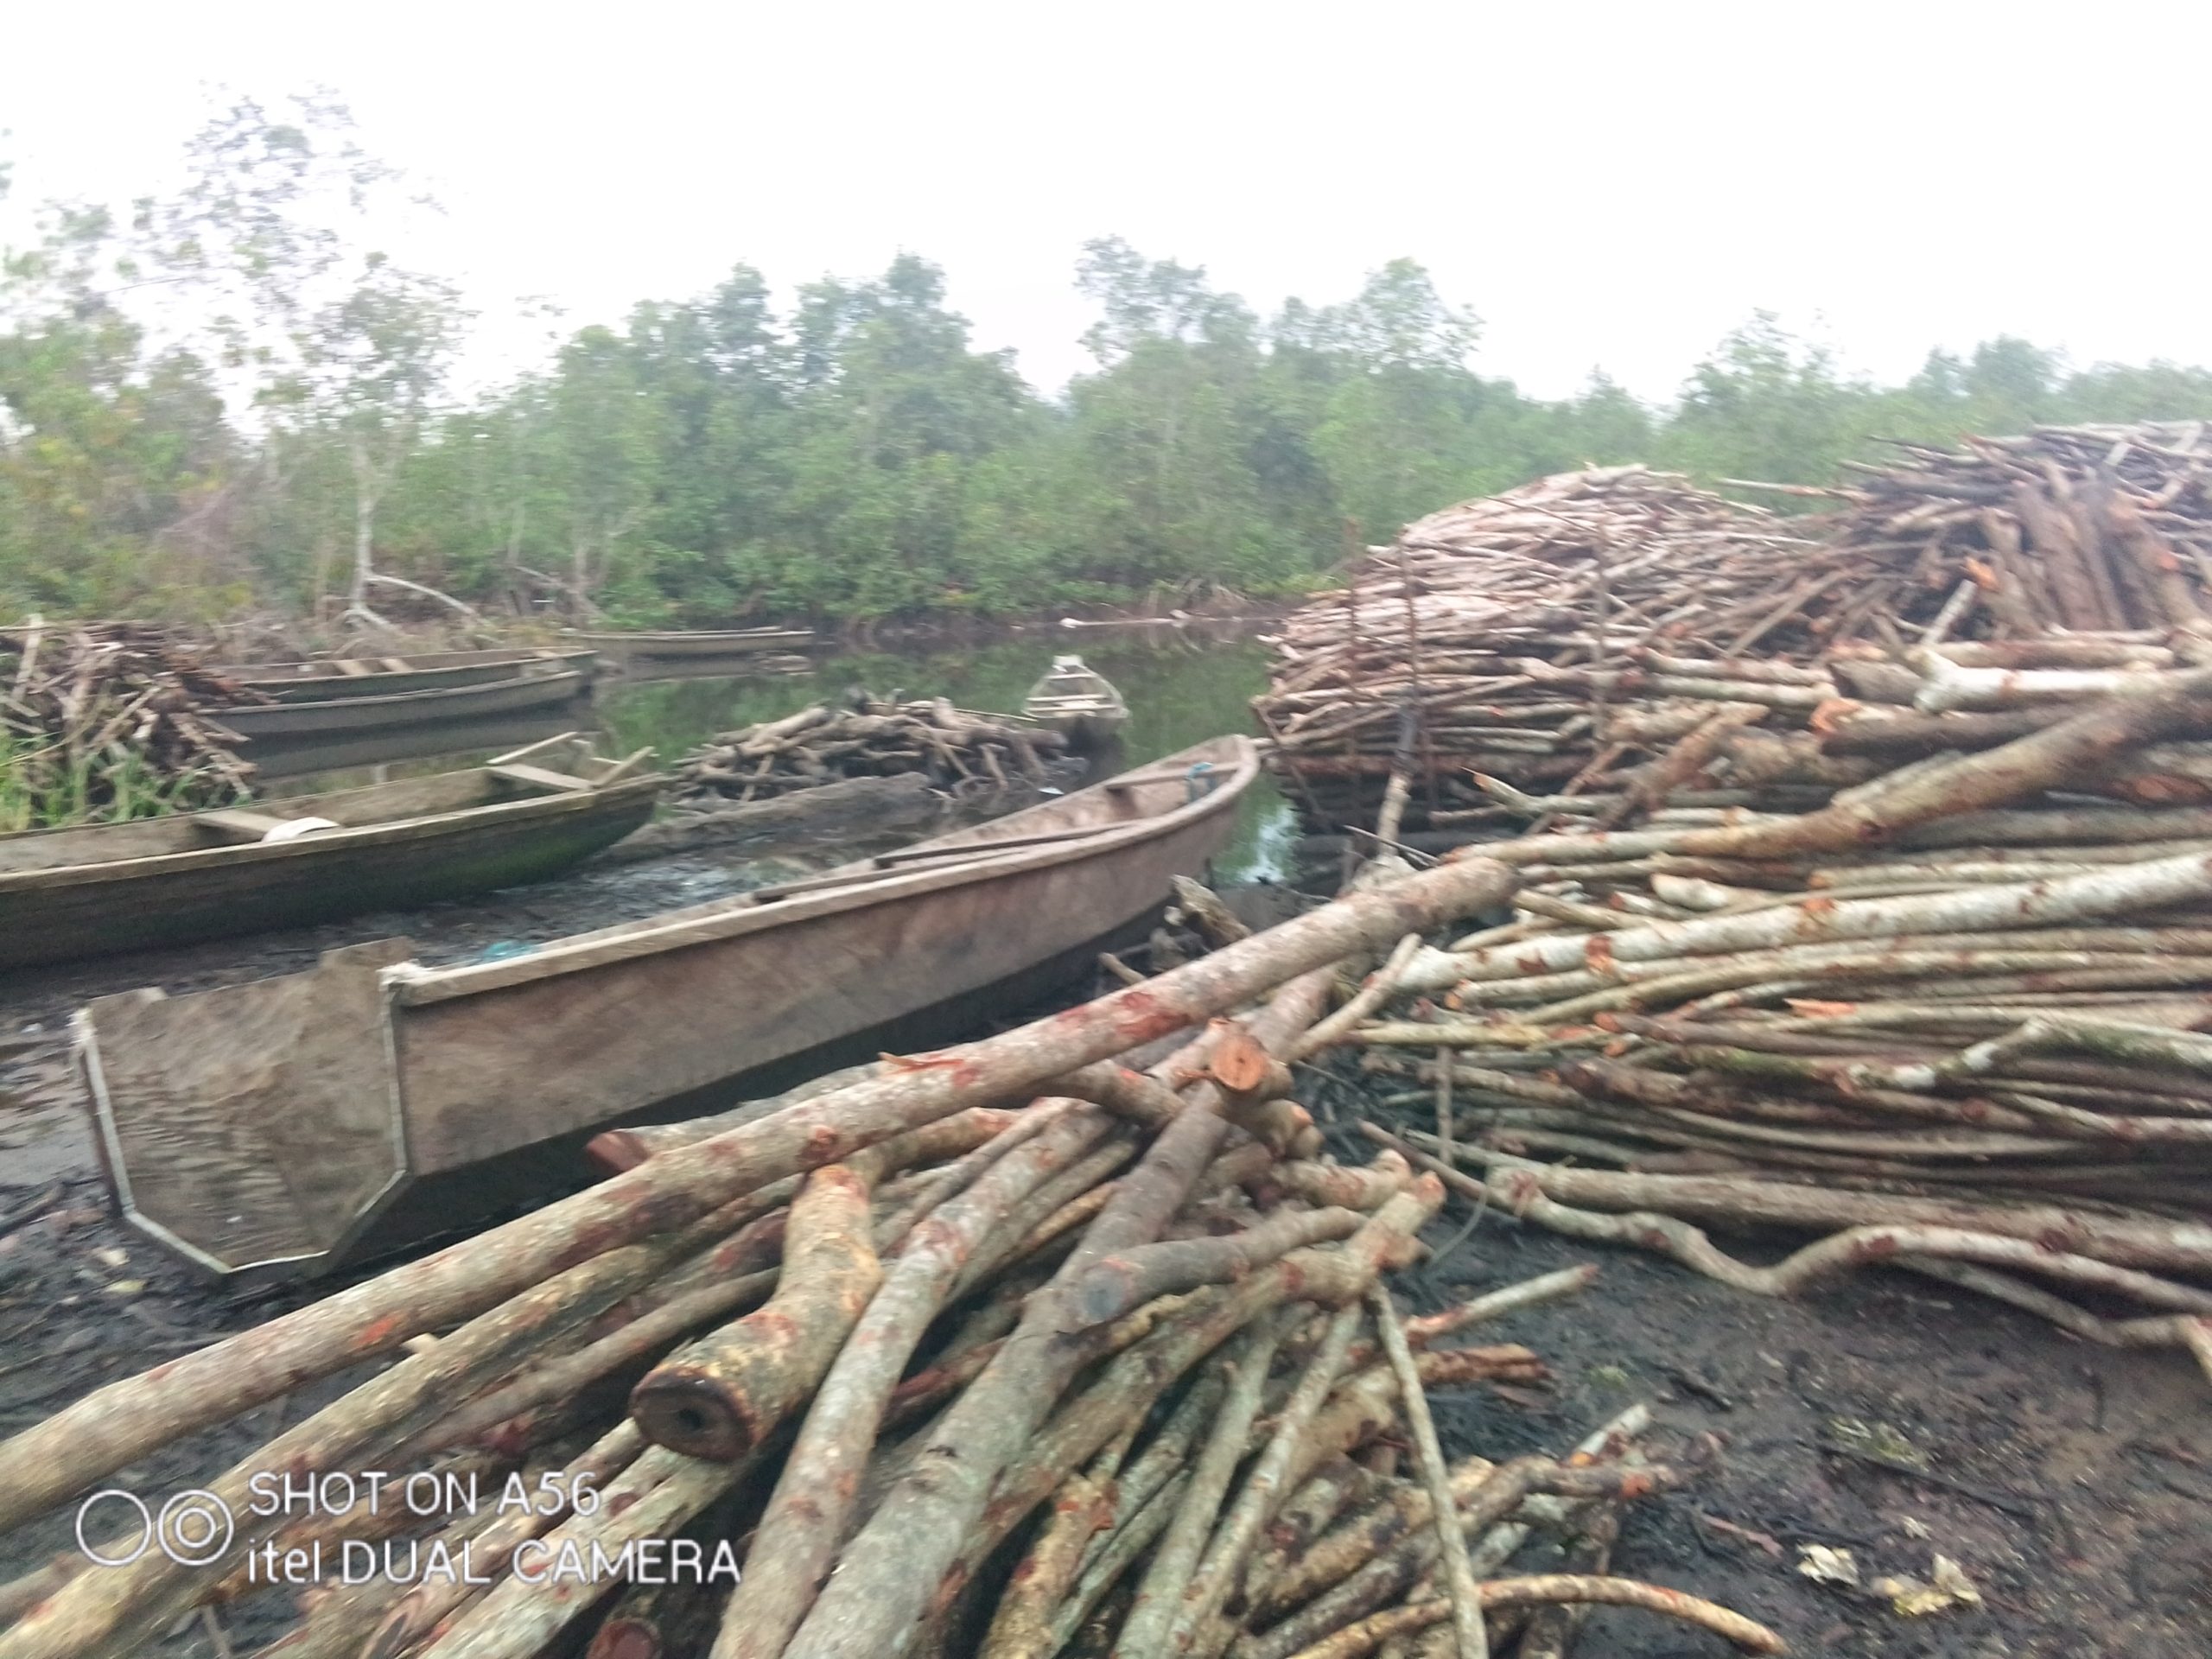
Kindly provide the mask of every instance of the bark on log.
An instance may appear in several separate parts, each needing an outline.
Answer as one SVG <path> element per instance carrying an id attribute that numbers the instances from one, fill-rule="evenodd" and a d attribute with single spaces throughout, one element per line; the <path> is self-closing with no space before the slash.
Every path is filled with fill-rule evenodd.
<path id="1" fill-rule="evenodd" d="M 1434 1559 L 1435 1538 L 1425 1527 L 1431 1513 L 1425 1491 L 1404 1505 L 1410 1524 L 1384 1553 L 1374 1549 L 1368 1535 L 1354 1529 L 1344 1549 L 1332 1548 L 1319 1567 L 1340 1572 L 1346 1559 L 1360 1564 L 1318 1597 L 1231 1649 L 1235 1659 L 1292 1659 L 1315 1642 L 1412 1587 Z M 1533 1492 L 1554 1492 L 1577 1498 L 1634 1498 L 1679 1484 L 1679 1476 L 1668 1468 L 1581 1467 L 1533 1455 L 1492 1467 L 1471 1459 L 1454 1469 L 1453 1485 L 1462 1533 L 1483 1533 L 1519 1507 Z M 1300 1562 L 1297 1589 L 1309 1594 L 1312 1584 L 1330 1582 Z M 1450 1617 L 1448 1603 L 1439 1601 L 1440 1617 Z M 1335 1533 L 1322 1542 L 1332 1546 Z"/>
<path id="2" fill-rule="evenodd" d="M 1082 1156 L 1105 1134 L 1108 1123 L 1096 1114 L 1065 1116 L 994 1165 L 972 1187 L 923 1219 L 823 1379 L 760 1522 L 744 1578 L 728 1605 L 712 1659 L 774 1659 L 804 1618 L 845 1535 L 861 1471 L 874 1448 L 887 1403 L 922 1334 L 944 1306 L 972 1255 L 1007 1207 Z"/>
<path id="3" fill-rule="evenodd" d="M 786 1659 L 869 1658 L 898 1651 L 925 1618 L 954 1562 L 979 1541 L 969 1535 L 988 1502 L 1000 1502 L 999 1528 L 1008 1528 L 1050 1489 L 1069 1464 L 1096 1447 L 1030 1438 L 1082 1358 L 1081 1338 L 1058 1336 L 1042 1319 L 1017 1332 L 992 1368 L 965 1392 L 933 1432 L 912 1476 L 892 1491 L 851 1545 L 786 1652 Z M 1431 1180 L 1415 1183 L 1336 1252 L 1301 1251 L 1249 1278 L 1220 1299 L 1211 1315 L 1162 1334 L 1155 1349 L 1141 1344 L 1117 1362 L 1141 1374 L 1148 1367 L 1173 1377 L 1262 1310 L 1284 1299 L 1328 1300 L 1356 1296 L 1440 1203 L 1441 1187 Z M 1116 1382 L 1111 1367 L 1092 1391 L 1116 1411 L 1137 1409 L 1131 1395 L 1148 1399 L 1159 1385 L 1142 1392 Z M 991 1484 L 1026 1445 L 1027 1466 L 1045 1472 L 1004 1482 L 995 1501 Z M 1073 1432 L 1071 1410 L 1055 1419 L 1056 1430 Z M 1097 1445 L 1119 1425 L 1108 1412 Z M 1135 1241 L 1117 1229 L 1111 1248 Z M 1111 1211 L 1092 1230 L 1104 1230 Z"/>
<path id="4" fill-rule="evenodd" d="M 814 1389 L 880 1283 L 881 1273 L 868 1220 L 873 1186 L 867 1172 L 852 1165 L 834 1165 L 815 1171 L 792 1205 L 784 1262 L 775 1293 L 762 1307 L 662 1361 L 631 1393 L 630 1413 L 650 1440 L 694 1457 L 728 1463 L 754 1449 Z"/>
<path id="5" fill-rule="evenodd" d="M 1178 875 L 1171 880 L 1176 903 L 1189 920 L 1217 949 L 1251 936 L 1252 929 L 1242 921 L 1211 888 L 1187 877 Z"/>
<path id="6" fill-rule="evenodd" d="M 2212 673 L 2145 677 L 2145 685 L 1996 750 L 1963 757 L 1891 791 L 1780 823 L 1688 833 L 1679 849 L 1693 855 L 1751 857 L 1853 848 L 1885 842 L 1915 825 L 1967 810 L 1999 806 L 2057 785 L 2121 749 L 2203 726 L 2212 719 Z"/>
<path id="7" fill-rule="evenodd" d="M 1073 1011 L 960 1048 L 894 1065 L 883 1075 L 666 1155 L 566 1200 L 93 1394 L 0 1445 L 0 1529 L 21 1523 L 171 1439 L 233 1415 L 308 1381 L 390 1351 L 412 1336 L 474 1314 L 585 1258 L 710 1210 L 733 1195 L 849 1154 L 864 1145 L 972 1105 L 1014 1098 L 1058 1074 L 1200 1022 L 1299 974 L 1498 902 L 1515 884 L 1511 872 L 1483 860 L 1466 860 L 1409 876 L 1391 888 L 1353 894 L 1170 973 Z"/>
<path id="8" fill-rule="evenodd" d="M 1787 1644 L 1777 1633 L 1728 1609 L 1672 1589 L 1623 1579 L 1562 1574 L 1549 1574 L 1487 1582 L 1478 1587 L 1484 1610 L 1574 1603 L 1632 1607 L 1680 1619 L 1719 1634 L 1745 1652 L 1778 1656 L 1789 1651 Z M 1424 1629 L 1453 1616 L 1451 1603 L 1427 1599 L 1380 1613 L 1300 1650 L 1292 1659 L 1359 1659 L 1391 1637 Z"/>
<path id="9" fill-rule="evenodd" d="M 1169 1637 L 1175 1651 L 1189 1652 L 1198 1647 L 1204 1633 L 1239 1581 L 1263 1528 L 1292 1487 L 1294 1465 L 1302 1440 L 1338 1379 L 1361 1315 L 1357 1303 L 1341 1307 L 1331 1321 L 1319 1350 L 1277 1416 L 1275 1430 L 1209 1545 L 1173 1615 Z"/>
<path id="10" fill-rule="evenodd" d="M 424 1582 L 410 1588 L 353 1652 L 360 1659 L 394 1659 L 415 1647 L 477 1591 L 457 1578 Z M 603 1491 L 646 1447 L 634 1424 L 624 1420 L 567 1466 L 562 1491 Z M 484 1577 L 506 1571 L 521 1545 L 555 1529 L 567 1511 L 543 1513 L 534 1504 L 499 1517 L 489 1530 L 474 1542 L 471 1560 Z"/>
<path id="11" fill-rule="evenodd" d="M 1463 1145 L 1461 1159 L 1529 1175 L 1547 1195 L 1566 1204 L 1620 1211 L 1644 1210 L 1723 1222 L 1758 1223 L 1821 1230 L 1866 1225 L 1951 1228 L 2024 1241 L 2047 1252 L 2081 1255 L 2121 1266 L 2212 1275 L 2212 1226 L 2191 1221 L 2139 1218 L 2044 1205 L 1969 1202 L 1947 1198 L 1855 1192 L 1840 1188 L 1703 1176 L 1630 1174 L 1542 1165 Z M 1432 1161 L 1395 1137 L 1363 1125 L 1363 1132 L 1427 1165 Z"/>
<path id="12" fill-rule="evenodd" d="M 594 1546 L 611 1560 L 627 1544 L 671 1538 L 737 1484 L 750 1463 L 721 1464 L 689 1459 L 659 1447 L 648 1447 L 607 1491 L 601 1503 L 588 1516 L 578 1510 L 543 1540 L 528 1573 L 518 1573 L 499 1581 L 420 1650 L 419 1659 L 531 1659 L 567 1627 L 615 1592 L 620 1580 L 586 1574 L 580 1579 L 554 1571 L 566 1544 L 588 1552 Z"/>
<path id="13" fill-rule="evenodd" d="M 1365 1224 L 1366 1217 L 1351 1209 L 1283 1211 L 1235 1234 L 1153 1243 L 1098 1259 L 1054 1288 L 1061 1332 L 1072 1332 L 1104 1324 L 1159 1296 L 1240 1278 L 1256 1268 L 1296 1249 L 1347 1237 Z"/>
<path id="14" fill-rule="evenodd" d="M 1281 1315 L 1249 1332 L 1236 1354 L 1224 1362 L 1230 1380 L 1173 1517 L 1118 1632 L 1110 1659 L 1151 1659 L 1171 1650 L 1170 1632 L 1245 1450 L 1247 1438 L 1262 1409 L 1270 1363 L 1285 1332 L 1286 1319 Z"/>
<path id="15" fill-rule="evenodd" d="M 307 1472 L 346 1467 L 350 1459 L 420 1430 L 474 1387 L 511 1368 L 548 1334 L 589 1318 L 705 1240 L 695 1235 L 608 1251 L 525 1290 L 334 1402 L 211 1482 L 207 1489 L 233 1517 L 252 1517 L 251 1479 L 266 1470 Z M 251 1520 L 233 1527 L 213 1560 L 188 1566 L 160 1550 L 149 1551 L 127 1566 L 81 1576 L 0 1636 L 0 1659 L 61 1659 L 87 1651 L 122 1651 L 199 1602 L 251 1548 L 283 1529 L 280 1522 Z M 709 1234 L 724 1217 L 717 1213 L 696 1229 Z"/>
<path id="16" fill-rule="evenodd" d="M 2212 894 L 2212 856 L 2190 854 L 2051 880 L 2005 883 L 1892 899 L 1840 899 L 1821 894 L 1798 903 L 1595 935 L 1552 935 L 1481 951 L 1442 954 L 1446 962 L 1416 964 L 1429 978 L 1414 988 L 1433 990 L 1453 960 L 1462 980 L 1503 979 L 1587 966 L 1604 973 L 1612 965 L 1754 950 L 1828 940 L 1866 939 L 2037 928 L 2055 923 L 2094 919 L 2203 900 Z"/>
<path id="17" fill-rule="evenodd" d="M 1414 1357 L 1387 1289 L 1378 1284 L 1369 1293 L 1382 1339 L 1400 1386 L 1416 1453 L 1416 1465 L 1430 1498 L 1460 1659 L 1488 1659 L 1490 1650 L 1478 1587 L 1469 1564 L 1465 1540 L 1457 1524 L 1448 1473 Z"/>
<path id="18" fill-rule="evenodd" d="M 1109 1516 L 1112 1507 L 1107 1491 L 1086 1475 L 1071 1476 L 1055 1501 L 1052 1513 L 1039 1539 L 1014 1570 L 979 1653 L 979 1659 L 1053 1659 L 1061 1644 L 1051 1638 L 1054 1614 L 1072 1586 L 1086 1548 Z"/>

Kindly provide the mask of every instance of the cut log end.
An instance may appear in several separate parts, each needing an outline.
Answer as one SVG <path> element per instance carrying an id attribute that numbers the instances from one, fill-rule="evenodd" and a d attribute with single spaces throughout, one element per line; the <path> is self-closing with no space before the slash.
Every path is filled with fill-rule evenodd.
<path id="1" fill-rule="evenodd" d="M 649 1440 L 687 1456 L 728 1464 L 745 1456 L 757 1444 L 762 1427 L 729 1395 L 721 1382 L 704 1370 L 664 1364 L 634 1389 L 630 1400 L 631 1414 Z"/>
<path id="2" fill-rule="evenodd" d="M 585 1146 L 586 1156 L 608 1173 L 622 1173 L 645 1162 L 652 1154 L 643 1140 L 627 1129 L 613 1129 L 594 1135 Z"/>

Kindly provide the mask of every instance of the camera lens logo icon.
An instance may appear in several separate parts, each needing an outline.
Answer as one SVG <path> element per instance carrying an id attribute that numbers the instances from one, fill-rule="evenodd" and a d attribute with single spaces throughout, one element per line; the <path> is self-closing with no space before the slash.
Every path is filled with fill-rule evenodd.
<path id="1" fill-rule="evenodd" d="M 118 1567 L 132 1564 L 155 1546 L 173 1563 L 189 1567 L 205 1567 L 218 1561 L 229 1549 L 236 1526 L 230 1508 L 215 1494 L 203 1489 L 186 1490 L 170 1497 L 156 1515 L 137 1495 L 122 1489 L 106 1489 L 86 1499 L 76 1516 L 76 1539 L 85 1556 L 100 1567 Z M 99 1506 L 136 1512 L 137 1525 L 95 1542 L 87 1535 L 87 1521 Z"/>

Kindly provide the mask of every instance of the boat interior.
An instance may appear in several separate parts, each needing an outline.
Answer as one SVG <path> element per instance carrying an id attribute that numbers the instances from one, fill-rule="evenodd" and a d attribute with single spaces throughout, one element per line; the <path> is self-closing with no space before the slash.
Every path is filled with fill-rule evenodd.
<path id="1" fill-rule="evenodd" d="M 1201 809 L 1205 798 L 1219 790 L 1237 794 L 1258 772 L 1256 753 L 1249 739 L 1230 735 L 1210 741 L 1074 793 L 899 849 L 849 863 L 817 874 L 569 937 L 530 956 L 490 963 L 405 970 L 412 982 L 408 1000 L 418 1001 L 558 971 L 568 963 L 601 954 L 639 955 L 682 933 L 713 938 L 728 932 L 775 923 L 760 913 L 790 899 L 874 899 L 873 890 L 896 879 L 938 876 L 948 881 L 995 868 L 997 859 L 1062 850 L 1069 855 L 1113 831 Z"/>
<path id="2" fill-rule="evenodd" d="M 388 672 L 413 672 L 488 664 L 559 659 L 570 654 L 550 649 L 521 648 L 508 650 L 464 651 L 365 658 L 352 658 L 282 663 L 226 665 L 218 671 L 244 681 L 278 681 L 345 680 L 368 677 Z"/>

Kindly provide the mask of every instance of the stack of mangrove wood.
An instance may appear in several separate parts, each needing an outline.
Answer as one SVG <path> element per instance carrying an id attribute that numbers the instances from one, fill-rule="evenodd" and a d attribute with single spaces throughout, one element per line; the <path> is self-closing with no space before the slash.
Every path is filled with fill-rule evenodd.
<path id="1" fill-rule="evenodd" d="M 1274 763 L 1319 830 L 1372 823 L 1391 776 L 1411 786 L 1403 819 L 1445 826 L 1480 818 L 1521 797 L 1615 795 L 1605 821 L 1617 825 L 1701 773 L 1720 804 L 1802 808 L 1807 792 L 1863 780 L 1865 767 L 1820 757 L 1805 736 L 1838 696 L 1878 702 L 1915 690 L 1911 652 L 1947 647 L 1964 667 L 2107 668 L 2201 659 L 2212 494 L 2200 470 L 2212 449 L 2192 427 L 2045 429 L 2025 439 L 1974 440 L 1963 454 L 1913 448 L 1905 465 L 1867 475 L 1835 514 L 1774 521 L 1638 467 L 1556 477 L 1423 519 L 1357 566 L 1345 590 L 1313 601 L 1286 626 L 1269 691 L 1255 704 L 1275 743 Z"/>
<path id="2" fill-rule="evenodd" d="M 132 1651 L 193 1612 L 268 1582 L 268 1563 L 389 1543 L 452 1567 L 323 1584 L 272 1654 L 524 1657 L 591 1631 L 596 1653 L 869 1658 L 898 1652 L 1353 1656 L 1402 1637 L 1426 1653 L 1485 1652 L 1484 1628 L 1608 1602 L 1696 1620 L 1757 1652 L 1782 1649 L 1773 1634 L 1730 1611 L 1604 1571 L 1618 1505 L 1683 1479 L 1681 1466 L 1643 1461 L 1637 1412 L 1560 1456 L 1446 1461 L 1425 1389 L 1542 1376 L 1528 1349 L 1438 1345 L 1488 1317 L 1579 1289 L 1588 1270 L 1561 1273 L 1411 1322 L 1391 1307 L 1381 1275 L 1410 1259 L 1444 1190 L 1395 1155 L 1357 1167 L 1327 1161 L 1287 1081 L 1344 962 L 1482 911 L 1510 891 L 1508 869 L 1472 858 L 1357 893 L 1096 1002 L 949 1052 L 880 1062 L 702 1122 L 612 1132 L 595 1150 L 618 1173 L 570 1198 L 93 1394 L 0 1446 L 0 1525 L 25 1523 L 168 1444 L 364 1363 L 383 1367 L 158 1515 L 168 1545 L 132 1554 L 129 1510 L 102 1512 L 89 1542 L 118 1566 L 92 1571 L 75 1550 L 0 1592 L 0 1659 Z M 257 1504 L 256 1481 L 385 1471 L 382 1508 Z M 1498 1577 L 1535 1527 L 1580 1535 L 1575 1573 Z M 422 1471 L 479 1481 L 482 1503 L 389 1501 Z M 1382 1448 L 1411 1446 L 1410 1477 Z"/>
<path id="3" fill-rule="evenodd" d="M 2038 721 L 2008 743 L 1918 757 L 1802 816 L 1662 810 L 1641 831 L 1537 834 L 1483 849 L 1521 872 L 1514 918 L 1440 951 L 1404 951 L 1366 1001 L 1419 1000 L 1352 1033 L 1373 1071 L 1417 1084 L 1399 1103 L 1439 1122 L 1414 1145 L 1505 1208 L 1569 1233 L 1657 1249 L 1745 1289 L 1783 1294 L 1842 1268 L 1886 1260 L 2018 1303 L 2100 1342 L 2190 1346 L 2212 1370 L 2212 809 L 2113 804 L 2152 778 L 2188 774 L 2212 737 L 2212 670 L 2022 671 L 2005 677 Z M 1776 1267 L 1750 1267 L 1721 1253 L 1694 1223 L 1827 1233 Z M 1945 696 L 1967 671 L 1930 655 L 1927 687 Z"/>
<path id="4" fill-rule="evenodd" d="M 726 800 L 746 802 L 851 778 L 919 773 L 938 787 L 960 794 L 1002 791 L 1017 782 L 1046 782 L 1045 762 L 1065 751 L 1061 735 L 1028 727 L 1018 716 L 962 711 L 944 698 L 892 702 L 860 690 L 838 705 L 817 703 L 789 716 L 718 736 L 689 756 L 679 769 L 677 799 L 696 807 Z"/>
<path id="5" fill-rule="evenodd" d="M 236 740 L 219 725 L 225 706 L 264 699 L 208 671 L 156 626 L 129 622 L 45 623 L 0 630 L 0 831 L 147 816 L 162 811 L 219 805 L 245 797 L 253 770 L 232 751 Z"/>
<path id="6" fill-rule="evenodd" d="M 1340 592 L 1320 595 L 1289 617 L 1280 636 L 1269 689 L 1254 705 L 1274 744 L 1274 763 L 1319 823 L 1370 822 L 1386 778 L 1412 762 L 1421 780 L 1416 812 L 1482 802 L 1460 779 L 1469 767 L 1524 789 L 1559 790 L 1576 779 L 1604 747 L 1653 741 L 1637 724 L 1656 713 L 1675 738 L 1688 728 L 1668 720 L 1675 698 L 1702 700 L 1696 719 L 1712 714 L 1710 664 L 1758 647 L 1805 654 L 1816 641 L 1821 593 L 1801 591 L 1810 544 L 1785 522 L 1700 490 L 1679 476 L 1627 467 L 1560 475 L 1438 513 L 1408 526 L 1392 547 L 1371 549 Z"/>
<path id="7" fill-rule="evenodd" d="M 2212 443 L 2202 422 L 2186 423 L 2040 428 L 2023 437 L 1968 437 L 1959 450 L 1898 443 L 1903 460 L 1889 467 L 1854 467 L 1863 476 L 1850 487 L 1833 492 L 1847 504 L 1821 523 L 1824 541 L 1864 578 L 1853 582 L 1853 604 L 1870 620 L 1888 616 L 1913 635 L 1968 578 L 1954 631 L 1989 639 L 2024 639 L 2051 631 L 2158 630 L 2195 625 L 2212 616 L 2206 595 L 2212 588 Z"/>

